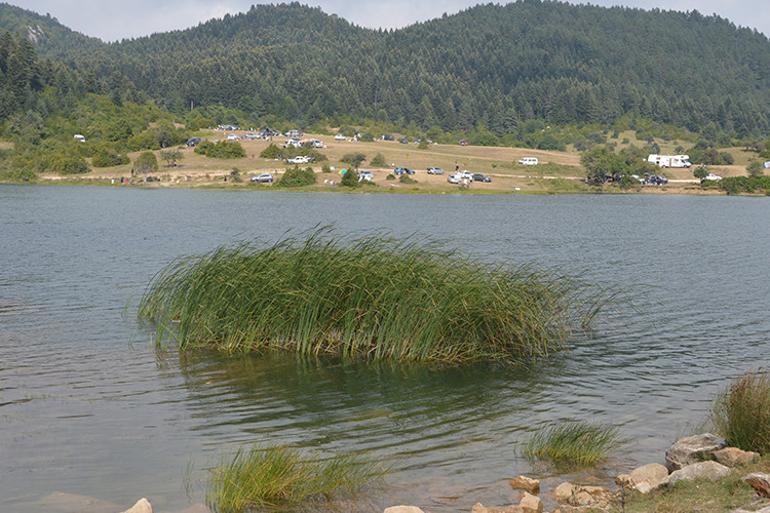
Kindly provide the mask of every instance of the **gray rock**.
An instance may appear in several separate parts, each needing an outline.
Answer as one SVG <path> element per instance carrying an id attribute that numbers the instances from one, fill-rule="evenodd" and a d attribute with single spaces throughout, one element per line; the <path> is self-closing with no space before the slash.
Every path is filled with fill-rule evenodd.
<path id="1" fill-rule="evenodd" d="M 719 480 L 727 476 L 730 472 L 729 468 L 714 461 L 706 461 L 689 465 L 680 470 L 675 471 L 666 478 L 661 485 L 669 486 L 680 481 L 707 480 L 714 481 Z"/>
<path id="2" fill-rule="evenodd" d="M 674 443 L 666 452 L 666 467 L 672 472 L 679 470 L 689 465 L 700 462 L 713 459 L 713 453 L 726 447 L 726 441 L 715 435 L 708 433 L 682 438 Z"/>
<path id="3" fill-rule="evenodd" d="M 743 480 L 753 488 L 761 497 L 770 498 L 770 475 L 765 473 L 753 473 L 744 477 Z"/>
<path id="4" fill-rule="evenodd" d="M 486 507 L 480 503 L 476 503 L 472 509 L 472 513 L 524 513 L 520 505 L 514 505 L 502 507 Z"/>
<path id="5" fill-rule="evenodd" d="M 615 480 L 618 485 L 635 490 L 643 494 L 645 494 L 660 487 L 663 482 L 668 477 L 669 473 L 666 467 L 660 464 L 648 464 L 634 470 L 629 474 L 622 474 L 617 476 Z"/>

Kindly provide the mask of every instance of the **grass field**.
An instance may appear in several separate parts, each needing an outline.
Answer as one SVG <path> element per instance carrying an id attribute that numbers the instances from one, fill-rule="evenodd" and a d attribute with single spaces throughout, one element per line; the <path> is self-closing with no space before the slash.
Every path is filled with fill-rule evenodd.
<path id="1" fill-rule="evenodd" d="M 327 147 L 320 151 L 330 159 L 326 163 L 335 170 L 330 174 L 321 174 L 321 163 L 316 163 L 313 168 L 320 175 L 315 190 L 335 190 L 340 180 L 338 170 L 347 166 L 340 161 L 345 154 L 361 153 L 368 157 L 361 169 L 373 170 L 376 188 L 365 189 L 372 192 L 425 192 L 438 193 L 459 192 L 458 186 L 447 183 L 446 177 L 456 169 L 487 174 L 492 177 L 492 183 L 473 183 L 469 192 L 478 193 L 522 192 L 527 193 L 574 193 L 591 191 L 582 182 L 585 172 L 580 163 L 580 153 L 570 149 L 566 151 L 547 151 L 522 148 L 467 146 L 435 144 L 421 151 L 416 144 L 403 145 L 397 142 L 376 141 L 370 142 L 335 141 L 332 136 L 309 134 L 305 137 L 321 139 Z M 231 186 L 240 184 L 225 183 L 232 170 L 237 168 L 247 183 L 249 177 L 265 172 L 279 176 L 288 166 L 280 161 L 263 159 L 258 156 L 271 143 L 262 140 L 250 141 L 240 141 L 246 152 L 246 158 L 227 160 L 213 159 L 197 154 L 190 148 L 182 149 L 183 158 L 176 167 L 170 168 L 162 164 L 158 174 L 163 182 L 151 184 L 155 187 L 182 186 L 189 187 Z M 65 178 L 69 182 L 110 182 L 121 177 L 130 177 L 131 165 L 96 169 L 85 175 Z M 664 191 L 656 188 L 656 192 L 679 192 L 695 183 L 690 169 L 672 170 L 663 172 L 671 179 L 681 183 L 673 183 Z M 737 160 L 735 166 L 714 166 L 711 170 L 724 176 L 745 175 L 745 164 L 751 156 L 739 148 L 731 148 Z M 405 184 L 385 179 L 396 166 L 406 167 L 416 170 L 416 184 Z M 374 169 L 367 164 L 378 154 L 382 154 L 387 164 L 386 168 Z M 542 165 L 534 167 L 521 166 L 516 162 L 523 157 L 537 157 Z M 205 131 L 199 135 L 214 141 L 226 138 L 223 132 Z M 427 175 L 428 167 L 441 167 L 447 173 L 443 176 Z M 672 141 L 661 145 L 663 151 L 672 152 L 677 145 L 686 143 Z M 45 174 L 44 179 L 51 181 L 64 181 L 62 177 Z M 634 135 L 623 132 L 615 143 Z M 274 142 L 281 146 L 286 139 L 279 137 Z M 644 144 L 634 138 L 629 143 Z M 131 153 L 133 160 L 139 153 Z"/>

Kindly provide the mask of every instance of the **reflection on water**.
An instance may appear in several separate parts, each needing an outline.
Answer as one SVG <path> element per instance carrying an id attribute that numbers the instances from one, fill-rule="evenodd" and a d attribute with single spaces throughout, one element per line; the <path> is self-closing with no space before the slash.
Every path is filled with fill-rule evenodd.
<path id="1" fill-rule="evenodd" d="M 531 431 L 556 420 L 597 420 L 617 424 L 630 440 L 610 466 L 659 461 L 668 441 L 700 422 L 712 396 L 732 375 L 768 363 L 770 287 L 766 274 L 770 244 L 770 202 L 736 198 L 634 197 L 419 197 L 237 193 L 208 191 L 155 191 L 42 187 L 0 187 L 0 446 L 0 510 L 24 513 L 43 511 L 36 501 L 55 490 L 94 496 L 123 505 L 148 495 L 160 511 L 174 511 L 201 497 L 200 484 L 221 456 L 247 444 L 286 444 L 321 453 L 360 452 L 393 468 L 387 494 L 358 509 L 378 511 L 386 503 L 413 502 L 435 511 L 468 511 L 473 502 L 504 503 L 512 498 L 503 478 L 533 470 L 517 453 Z M 288 228 L 306 230 L 318 224 L 335 223 L 344 234 L 385 227 L 397 235 L 431 234 L 487 262 L 537 262 L 621 293 L 622 299 L 598 320 L 594 339 L 574 341 L 572 350 L 525 370 L 479 365 L 460 369 L 353 362 L 303 360 L 280 354 L 246 357 L 155 355 L 147 330 L 134 322 L 134 306 L 151 276 L 171 259 L 242 239 L 278 240 Z M 191 468 L 192 498 L 186 496 L 187 468 Z"/>

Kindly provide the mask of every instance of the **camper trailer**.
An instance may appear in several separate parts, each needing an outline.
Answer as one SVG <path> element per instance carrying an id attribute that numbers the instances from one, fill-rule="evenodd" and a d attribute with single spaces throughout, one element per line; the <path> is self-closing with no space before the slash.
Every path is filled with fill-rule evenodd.
<path id="1" fill-rule="evenodd" d="M 692 165 L 690 161 L 690 157 L 687 155 L 663 155 L 651 154 L 646 161 L 661 168 L 690 168 Z"/>

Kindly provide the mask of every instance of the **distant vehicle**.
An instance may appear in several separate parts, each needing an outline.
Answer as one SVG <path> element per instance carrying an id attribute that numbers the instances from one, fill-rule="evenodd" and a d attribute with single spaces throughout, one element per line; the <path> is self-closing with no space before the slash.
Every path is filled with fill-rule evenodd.
<path id="1" fill-rule="evenodd" d="M 343 134 L 339 133 L 335 135 L 334 140 L 337 141 L 346 141 L 347 139 Z"/>
<path id="2" fill-rule="evenodd" d="M 634 174 L 630 177 L 641 184 L 643 184 L 645 183 L 645 179 L 640 177 L 639 175 Z"/>
<path id="3" fill-rule="evenodd" d="M 189 138 L 185 145 L 188 147 L 194 147 L 201 143 L 203 139 L 197 137 Z"/>
<path id="4" fill-rule="evenodd" d="M 395 141 L 395 137 L 394 136 L 389 134 L 386 134 L 382 136 L 382 140 L 385 141 Z"/>
<path id="5" fill-rule="evenodd" d="M 460 174 L 452 174 L 454 175 L 449 175 L 447 178 L 448 183 L 453 184 L 460 184 L 462 180 L 462 178 Z"/>
<path id="6" fill-rule="evenodd" d="M 254 133 L 249 133 L 244 136 L 245 139 L 250 140 L 256 140 L 261 138 L 262 137 L 258 134 Z"/>
<path id="7" fill-rule="evenodd" d="M 480 173 L 474 173 L 472 176 L 473 182 L 491 183 L 492 181 L 491 177 L 488 176 Z"/>
<path id="8" fill-rule="evenodd" d="M 766 169 L 770 169 L 770 161 L 766 161 L 765 163 L 764 161 L 764 168 Z"/>
<path id="9" fill-rule="evenodd" d="M 711 173 L 710 173 L 700 181 L 702 182 L 700 183 L 709 182 L 717 182 L 722 181 L 723 178 L 721 176 Z"/>
<path id="10" fill-rule="evenodd" d="M 305 164 L 312 162 L 313 158 L 309 156 L 295 156 L 295 157 L 287 159 L 287 163 L 292 164 L 298 165 Z"/>
<path id="11" fill-rule="evenodd" d="M 415 171 L 408 168 L 398 167 L 394 170 L 393 174 L 397 176 L 405 175 L 415 175 Z"/>
<path id="12" fill-rule="evenodd" d="M 149 183 L 155 182 L 159 182 L 162 180 L 158 177 L 154 176 L 147 176 L 144 178 L 144 182 Z"/>
<path id="13" fill-rule="evenodd" d="M 469 172 L 467 170 L 457 174 L 459 175 L 461 179 L 466 179 L 470 181 L 473 181 L 473 173 Z"/>
<path id="14" fill-rule="evenodd" d="M 659 186 L 668 184 L 668 178 L 658 175 L 650 175 L 646 177 L 644 183 L 647 185 L 654 185 Z"/>
<path id="15" fill-rule="evenodd" d="M 459 141 L 459 145 L 462 146 L 468 146 L 470 144 L 468 140 L 464 139 L 463 139 Z"/>
<path id="16" fill-rule="evenodd" d="M 690 168 L 692 165 L 690 161 L 690 157 L 687 155 L 666 155 L 650 154 L 648 157 L 647 162 L 655 165 L 661 168 Z"/>
<path id="17" fill-rule="evenodd" d="M 399 141 L 400 144 L 409 144 L 409 140 L 408 137 L 402 137 Z"/>
<path id="18" fill-rule="evenodd" d="M 300 140 L 298 139 L 290 139 L 284 144 L 284 148 L 301 148 L 302 144 Z"/>
<path id="19" fill-rule="evenodd" d="M 76 141 L 81 143 L 85 143 L 86 141 L 86 137 L 81 134 L 75 134 L 73 138 Z"/>
<path id="20" fill-rule="evenodd" d="M 359 182 L 363 182 L 364 181 L 369 182 L 373 182 L 374 176 L 373 172 L 369 171 L 360 171 L 359 174 Z"/>
<path id="21" fill-rule="evenodd" d="M 272 183 L 274 179 L 272 175 L 268 173 L 264 173 L 257 176 L 252 177 L 250 181 L 254 183 Z"/>
<path id="22" fill-rule="evenodd" d="M 539 165 L 539 162 L 538 158 L 532 157 L 524 157 L 518 161 L 518 164 L 526 166 L 535 166 Z"/>
<path id="23" fill-rule="evenodd" d="M 441 168 L 435 167 L 432 167 L 428 168 L 427 173 L 430 175 L 443 175 L 445 171 Z"/>
<path id="24" fill-rule="evenodd" d="M 290 139 L 297 139 L 301 138 L 303 134 L 300 130 L 295 129 L 287 131 L 285 135 L 285 136 Z"/>
<path id="25" fill-rule="evenodd" d="M 237 141 L 239 140 L 239 136 L 235 134 L 231 134 L 226 137 L 227 142 L 228 141 Z"/>

